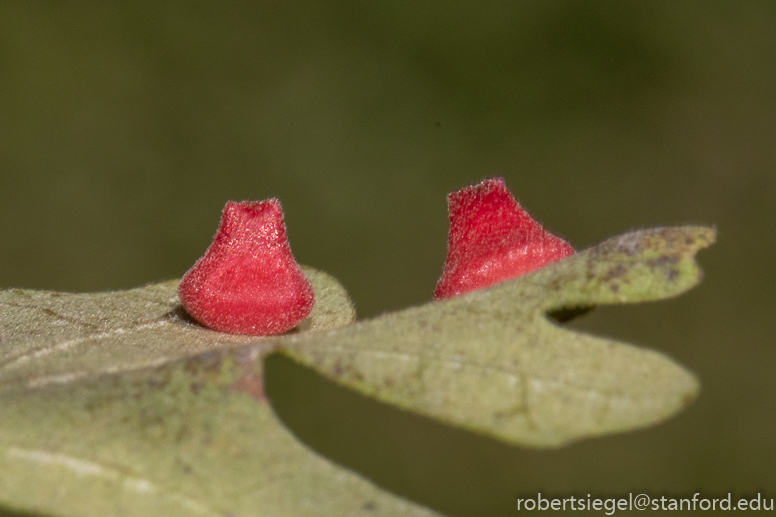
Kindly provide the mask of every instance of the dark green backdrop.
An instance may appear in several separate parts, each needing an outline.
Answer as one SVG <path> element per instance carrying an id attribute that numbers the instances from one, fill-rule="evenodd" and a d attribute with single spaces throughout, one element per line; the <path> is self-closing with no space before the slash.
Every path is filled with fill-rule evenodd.
<path id="1" fill-rule="evenodd" d="M 429 300 L 446 254 L 446 193 L 489 175 L 502 175 L 522 203 L 547 226 L 581 248 L 634 228 L 690 223 L 717 224 L 720 242 L 700 256 L 707 280 L 680 299 L 635 307 L 600 308 L 574 326 L 663 350 L 698 374 L 704 386 L 700 398 L 687 412 L 653 429 L 579 443 L 554 452 L 526 451 L 384 407 L 329 384 L 282 359 L 270 359 L 268 388 L 283 419 L 308 445 L 394 491 L 455 516 L 515 515 L 515 497 L 638 493 L 705 496 L 764 494 L 776 498 L 776 376 L 773 225 L 776 214 L 776 2 L 465 1 L 209 2 L 143 1 L 127 2 L 2 2 L 0 17 L 0 286 L 83 291 L 127 288 L 181 275 L 208 246 L 225 201 L 277 196 L 283 201 L 292 247 L 299 261 L 333 273 L 349 289 L 362 318 Z"/>

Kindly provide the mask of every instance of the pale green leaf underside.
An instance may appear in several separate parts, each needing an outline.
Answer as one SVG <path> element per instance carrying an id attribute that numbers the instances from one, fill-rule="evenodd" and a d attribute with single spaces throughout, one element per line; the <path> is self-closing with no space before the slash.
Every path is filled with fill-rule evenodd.
<path id="1" fill-rule="evenodd" d="M 230 358 L 215 354 L 212 362 L 197 360 L 148 371 L 58 385 L 50 385 L 21 393 L 7 392 L 0 398 L 0 501 L 3 505 L 51 515 L 137 517 L 198 516 L 390 516 L 403 515 L 430 516 L 436 514 L 379 489 L 366 480 L 331 463 L 299 443 L 278 420 L 268 405 L 242 390 L 237 380 L 255 357 Z"/>
<path id="2" fill-rule="evenodd" d="M 20 383 L 30 387 L 69 382 L 77 379 L 153 366 L 206 351 L 256 342 L 256 337 L 233 335 L 209 330 L 191 321 L 179 305 L 176 280 L 121 292 L 87 293 L 64 293 L 15 289 L 0 291 L 0 389 Z M 317 302 L 308 318 L 297 327 L 298 331 L 327 329 L 350 324 L 355 320 L 355 311 L 344 289 L 332 276 L 308 267 L 302 268 L 314 287 Z"/>
<path id="3" fill-rule="evenodd" d="M 0 506 L 58 515 L 91 516 L 244 515 L 259 516 L 433 515 L 429 511 L 386 492 L 306 449 L 277 420 L 263 396 L 262 368 L 265 355 L 277 349 L 340 383 L 407 409 L 521 445 L 548 447 L 587 437 L 640 427 L 658 422 L 681 410 L 698 394 L 694 376 L 660 353 L 565 330 L 547 319 L 545 314 L 558 309 L 662 299 L 692 288 L 701 276 L 692 256 L 715 239 L 713 229 L 686 227 L 635 232 L 608 241 L 524 277 L 443 302 L 436 302 L 352 325 L 354 311 L 345 291 L 332 277 L 306 267 L 318 299 L 313 314 L 294 331 L 284 336 L 258 339 L 212 332 L 188 320 L 178 304 L 175 281 L 117 293 L 73 294 L 14 290 L 0 291 Z"/>
<path id="4" fill-rule="evenodd" d="M 366 480 L 331 463 L 300 444 L 278 420 L 263 397 L 262 358 L 278 344 L 272 339 L 236 336 L 210 331 L 188 321 L 178 306 L 175 281 L 117 293 L 75 294 L 9 290 L 0 294 L 0 506 L 51 515 L 145 517 L 208 515 L 273 517 L 346 515 L 353 516 L 436 515 L 430 511 L 379 489 Z M 321 330 L 351 323 L 356 315 L 344 289 L 329 275 L 304 267 L 318 299 L 314 311 L 298 330 Z M 233 348 L 250 341 L 251 347 Z"/>
<path id="5" fill-rule="evenodd" d="M 606 304 L 639 302 L 676 296 L 695 285 L 702 275 L 694 259 L 696 251 L 713 243 L 715 232 L 698 226 L 637 231 L 611 239 L 526 276 L 441 302 L 431 303 L 314 336 L 288 336 L 286 354 L 342 384 L 401 407 L 516 444 L 535 447 L 554 447 L 582 438 L 638 428 L 660 422 L 684 408 L 696 397 L 699 387 L 695 377 L 662 353 L 567 330 L 547 318 L 547 312 Z"/>

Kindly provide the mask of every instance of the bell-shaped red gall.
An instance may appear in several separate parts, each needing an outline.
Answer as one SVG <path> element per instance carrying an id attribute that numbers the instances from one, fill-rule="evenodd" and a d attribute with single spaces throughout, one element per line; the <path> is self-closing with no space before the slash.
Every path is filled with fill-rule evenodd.
<path id="1" fill-rule="evenodd" d="M 204 254 L 182 278 L 178 290 L 179 296 L 185 310 L 202 325 L 226 333 L 261 336 L 284 333 L 297 325 L 309 315 L 315 302 L 313 289 L 294 258 L 288 241 L 280 202 L 275 198 L 262 201 L 227 202 L 218 229 L 212 243 Z"/>
<path id="2" fill-rule="evenodd" d="M 450 223 L 447 257 L 442 275 L 437 284 L 434 296 L 437 300 L 455 296 L 526 274 L 575 253 L 573 247 L 562 239 L 549 233 L 522 208 L 507 188 L 503 178 L 491 178 L 448 195 L 448 208 Z"/>

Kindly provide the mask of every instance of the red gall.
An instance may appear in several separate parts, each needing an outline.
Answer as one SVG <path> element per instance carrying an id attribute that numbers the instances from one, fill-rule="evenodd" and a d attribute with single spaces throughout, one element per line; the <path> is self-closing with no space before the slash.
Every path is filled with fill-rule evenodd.
<path id="1" fill-rule="evenodd" d="M 448 208 L 450 223 L 447 257 L 442 275 L 437 284 L 434 296 L 436 300 L 448 298 L 526 274 L 573 254 L 574 248 L 562 239 L 549 233 L 522 208 L 506 186 L 503 178 L 493 178 L 463 188 L 448 195 Z"/>
<path id="2" fill-rule="evenodd" d="M 213 241 L 202 257 L 185 273 L 179 285 L 178 292 L 184 308 L 198 322 L 214 330 L 228 333 L 260 336 L 284 333 L 297 325 L 310 314 L 315 301 L 312 287 L 293 256 L 288 241 L 280 202 L 274 198 L 262 201 L 227 202 L 218 229 Z"/>

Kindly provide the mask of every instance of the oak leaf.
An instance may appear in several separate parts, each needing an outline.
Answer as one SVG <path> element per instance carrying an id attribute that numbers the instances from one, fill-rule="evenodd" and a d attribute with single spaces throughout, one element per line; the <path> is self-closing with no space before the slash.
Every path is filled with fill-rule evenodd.
<path id="1" fill-rule="evenodd" d="M 695 285 L 702 277 L 693 255 L 714 241 L 715 231 L 697 226 L 636 231 L 609 240 L 522 277 L 449 299 L 355 323 L 355 313 L 345 291 L 330 275 L 303 267 L 318 300 L 309 317 L 287 335 L 260 338 L 219 333 L 198 325 L 180 309 L 176 280 L 121 292 L 78 294 L 9 289 L 0 294 L 0 507 L 50 515 L 103 516 L 247 515 L 256 516 L 353 516 L 436 515 L 432 511 L 394 495 L 304 447 L 277 419 L 263 391 L 263 361 L 271 353 L 282 353 L 344 385 L 385 402 L 524 447 L 556 447 L 576 440 L 653 425 L 679 412 L 696 397 L 699 387 L 696 377 L 662 353 L 568 330 L 555 320 L 600 304 L 632 303 L 674 297 Z"/>

